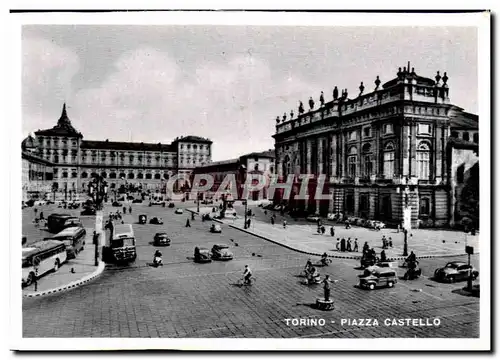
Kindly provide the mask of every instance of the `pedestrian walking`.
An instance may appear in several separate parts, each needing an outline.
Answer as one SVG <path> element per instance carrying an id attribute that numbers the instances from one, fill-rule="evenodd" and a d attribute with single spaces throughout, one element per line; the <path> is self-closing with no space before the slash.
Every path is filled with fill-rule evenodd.
<path id="1" fill-rule="evenodd" d="M 322 225 L 321 228 L 321 234 L 324 235 L 326 231 L 325 226 Z"/>
<path id="2" fill-rule="evenodd" d="M 40 213 L 40 218 L 39 216 L 40 220 L 44 220 L 44 214 L 42 210 Z"/>
<path id="3" fill-rule="evenodd" d="M 333 226 L 331 226 L 330 231 L 331 236 L 334 237 L 335 235 L 335 230 Z"/>
<path id="4" fill-rule="evenodd" d="M 268 216 L 267 215 L 267 210 L 265 210 L 264 213 L 264 215 Z"/>
<path id="5" fill-rule="evenodd" d="M 186 227 L 191 227 L 191 225 L 189 219 L 189 217 L 186 222 L 185 228 Z"/>
<path id="6" fill-rule="evenodd" d="M 367 252 L 369 250 L 369 246 L 366 241 L 363 246 L 363 253 Z"/>
<path id="7" fill-rule="evenodd" d="M 123 213 L 126 214 L 127 210 L 125 206 L 123 206 Z"/>
<path id="8" fill-rule="evenodd" d="M 358 252 L 359 248 L 358 250 L 358 240 L 357 237 L 354 241 L 354 246 L 353 250 L 354 252 Z"/>
<path id="9" fill-rule="evenodd" d="M 345 238 L 343 238 L 341 239 L 340 248 L 341 252 L 345 252 L 346 250 L 346 242 Z"/>
<path id="10" fill-rule="evenodd" d="M 391 249 L 393 246 L 393 244 L 392 239 L 393 238 L 389 237 L 388 241 L 388 245 Z"/>
<path id="11" fill-rule="evenodd" d="M 247 222 L 247 228 L 250 228 L 251 224 L 251 219 L 248 219 Z"/>
<path id="12" fill-rule="evenodd" d="M 283 220 L 283 228 L 286 229 L 287 224 L 286 220 Z"/>
<path id="13" fill-rule="evenodd" d="M 336 250 L 339 251 L 340 251 L 340 238 L 337 238 L 336 245 Z"/>
<path id="14" fill-rule="evenodd" d="M 349 252 L 353 251 L 352 250 L 352 243 L 350 238 L 348 238 L 347 243 L 346 250 Z"/>
<path id="15" fill-rule="evenodd" d="M 323 285 L 325 301 L 329 302 L 330 300 L 331 281 L 329 275 L 326 275 L 323 281 Z"/>
<path id="16" fill-rule="evenodd" d="M 132 208 L 133 207 L 129 206 L 129 214 L 132 214 Z"/>
<path id="17" fill-rule="evenodd" d="M 38 209 L 35 207 L 34 210 L 35 218 L 37 215 Z"/>
<path id="18" fill-rule="evenodd" d="M 274 217 L 271 217 L 271 224 L 274 225 L 275 223 Z"/>

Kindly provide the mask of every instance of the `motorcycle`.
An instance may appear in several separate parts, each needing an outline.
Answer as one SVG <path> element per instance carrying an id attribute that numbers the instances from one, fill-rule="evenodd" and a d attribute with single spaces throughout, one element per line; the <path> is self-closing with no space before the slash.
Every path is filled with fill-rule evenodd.
<path id="1" fill-rule="evenodd" d="M 409 266 L 403 277 L 404 280 L 413 280 L 419 278 L 422 274 L 422 272 L 420 268 L 416 264 L 412 266 Z"/>
<path id="2" fill-rule="evenodd" d="M 161 252 L 157 251 L 156 251 L 154 255 L 152 266 L 153 265 L 154 267 L 158 267 L 163 265 L 162 260 L 162 256 Z"/>

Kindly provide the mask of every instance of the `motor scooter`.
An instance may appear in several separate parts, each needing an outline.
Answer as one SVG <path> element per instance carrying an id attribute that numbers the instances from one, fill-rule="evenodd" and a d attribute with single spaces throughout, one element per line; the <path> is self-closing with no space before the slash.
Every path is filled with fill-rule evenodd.
<path id="1" fill-rule="evenodd" d="M 321 277 L 319 274 L 313 277 L 307 277 L 304 282 L 305 285 L 310 285 L 317 284 L 321 283 Z"/>
<path id="2" fill-rule="evenodd" d="M 403 277 L 404 280 L 413 280 L 419 278 L 422 274 L 422 272 L 420 268 L 416 264 L 413 266 L 409 266 Z"/>

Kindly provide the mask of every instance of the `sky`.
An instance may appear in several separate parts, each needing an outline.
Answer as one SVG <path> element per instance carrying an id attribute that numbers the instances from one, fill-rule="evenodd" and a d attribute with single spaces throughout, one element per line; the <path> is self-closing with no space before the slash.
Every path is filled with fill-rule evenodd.
<path id="1" fill-rule="evenodd" d="M 178 136 L 195 135 L 212 139 L 213 161 L 234 158 L 246 153 L 274 148 L 275 117 L 293 109 L 296 115 L 300 99 L 306 104 L 311 95 L 318 104 L 320 92 L 324 91 L 326 100 L 330 101 L 333 88 L 348 89 L 350 97 L 356 97 L 361 80 L 365 86 L 365 94 L 373 89 L 377 74 L 383 83 L 395 77 L 399 67 L 406 66 L 409 60 L 417 74 L 434 79 L 436 71 L 447 72 L 451 102 L 474 114 L 478 112 L 477 57 L 477 31 L 471 27 L 375 27 L 249 26 L 41 25 L 24 25 L 22 32 L 22 130 L 24 135 L 56 125 L 64 102 L 73 125 L 88 140 L 99 140 L 168 143 Z"/>

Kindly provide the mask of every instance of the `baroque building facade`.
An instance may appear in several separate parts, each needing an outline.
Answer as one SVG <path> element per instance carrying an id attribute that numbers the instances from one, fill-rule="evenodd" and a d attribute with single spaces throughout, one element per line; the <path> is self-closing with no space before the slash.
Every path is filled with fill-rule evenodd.
<path id="1" fill-rule="evenodd" d="M 403 223 L 405 213 L 412 227 L 421 226 L 447 226 L 451 221 L 449 192 L 451 191 L 449 177 L 450 161 L 447 150 L 450 136 L 461 137 L 470 143 L 479 142 L 478 117 L 450 103 L 447 72 L 441 76 L 438 71 L 435 80 L 417 75 L 407 64 L 409 68 L 399 69 L 395 78 L 383 84 L 377 75 L 374 90 L 366 93 L 362 82 L 356 96 L 349 99 L 347 89 L 340 91 L 335 87 L 332 101 L 324 101 L 325 94 L 321 93 L 319 107 L 315 107 L 314 100 L 310 98 L 308 112 L 300 102 L 297 118 L 292 112 L 276 119 L 275 147 L 277 172 L 282 183 L 291 174 L 294 180 L 290 197 L 285 200 L 283 190 L 277 192 L 274 202 L 283 203 L 290 208 L 323 214 L 330 212 L 381 220 L 394 225 Z M 302 184 L 299 174 L 312 174 L 308 189 L 308 200 L 294 200 Z M 328 196 L 328 200 L 318 200 L 314 198 L 319 175 L 324 175 L 326 180 L 320 192 Z"/>
<path id="2" fill-rule="evenodd" d="M 137 189 L 146 190 L 166 191 L 166 183 L 173 175 L 184 174 L 188 178 L 194 168 L 202 164 L 211 162 L 211 149 L 212 141 L 196 136 L 177 137 L 171 144 L 103 141 L 84 140 L 83 135 L 74 128 L 69 118 L 64 103 L 61 117 L 53 128 L 35 131 L 35 138 L 31 140 L 31 151 L 43 160 L 53 164 L 53 180 L 51 184 L 52 191 L 65 193 L 74 192 L 88 192 L 88 185 L 94 176 L 100 176 L 107 181 L 110 191 L 116 193 L 120 187 L 128 187 L 132 186 Z M 176 187 L 184 186 L 182 182 L 176 182 Z"/>

